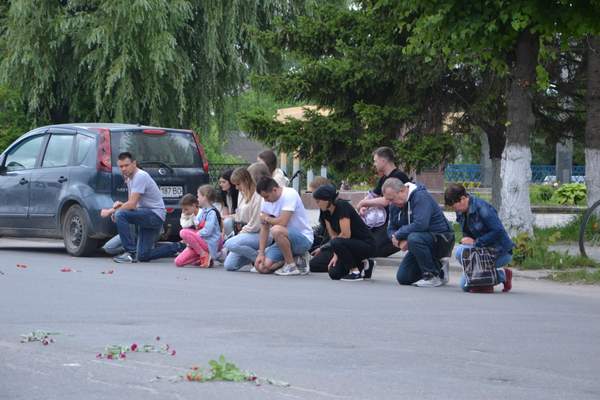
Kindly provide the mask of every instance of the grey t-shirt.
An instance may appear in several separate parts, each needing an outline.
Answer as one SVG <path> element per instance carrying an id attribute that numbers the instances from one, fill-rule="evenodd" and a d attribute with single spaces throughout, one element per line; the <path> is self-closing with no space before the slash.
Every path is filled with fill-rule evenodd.
<path id="1" fill-rule="evenodd" d="M 138 202 L 137 209 L 144 209 L 152 211 L 164 221 L 166 217 L 166 211 L 161 191 L 156 183 L 148 173 L 140 169 L 139 168 L 132 178 L 126 180 L 129 194 L 134 193 L 140 193 L 140 199 Z"/>

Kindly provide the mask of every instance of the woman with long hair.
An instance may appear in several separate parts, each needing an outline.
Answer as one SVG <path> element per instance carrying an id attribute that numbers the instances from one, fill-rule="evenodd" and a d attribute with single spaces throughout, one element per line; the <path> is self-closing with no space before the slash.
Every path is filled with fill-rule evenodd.
<path id="1" fill-rule="evenodd" d="M 229 271 L 234 271 L 239 270 L 242 266 L 250 264 L 256 259 L 257 253 L 259 247 L 260 213 L 262 198 L 256 191 L 256 185 L 250 174 L 246 168 L 236 168 L 231 175 L 231 181 L 235 186 L 239 192 L 239 202 L 234 221 L 234 231 L 236 235 L 228 239 L 225 243 L 225 247 L 228 251 L 224 264 L 224 268 Z"/>

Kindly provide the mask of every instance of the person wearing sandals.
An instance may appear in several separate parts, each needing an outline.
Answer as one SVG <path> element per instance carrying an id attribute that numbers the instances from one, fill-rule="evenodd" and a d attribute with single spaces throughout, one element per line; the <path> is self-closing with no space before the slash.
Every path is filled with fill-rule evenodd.
<path id="1" fill-rule="evenodd" d="M 319 187 L 313 192 L 313 196 L 320 210 L 319 220 L 324 224 L 331 240 L 314 250 L 313 257 L 310 262 L 311 270 L 318 270 L 324 267 L 327 268 L 330 278 L 334 280 L 357 281 L 363 280 L 360 269 L 364 266 L 362 261 L 374 256 L 376 251 L 375 240 L 372 233 L 357 212 L 348 201 L 337 199 L 338 193 L 333 185 L 326 184 Z"/>
<path id="2" fill-rule="evenodd" d="M 456 259 L 461 263 L 463 251 L 467 248 L 476 247 L 486 247 L 492 249 L 498 274 L 499 283 L 503 283 L 503 292 L 509 292 L 512 287 L 512 271 L 506 267 L 512 260 L 512 250 L 515 245 L 508 235 L 500 220 L 494 207 L 485 201 L 468 193 L 462 184 L 450 184 L 445 191 L 444 196 L 445 204 L 451 207 L 456 212 L 457 220 L 461 227 L 463 237 L 454 252 Z M 466 277 L 462 274 L 460 285 L 464 291 L 489 293 L 493 293 L 493 286 L 487 286 L 469 289 Z"/>
<path id="3" fill-rule="evenodd" d="M 251 264 L 256 258 L 258 254 L 261 222 L 260 219 L 260 211 L 262 202 L 262 198 L 256 191 L 256 186 L 250 174 L 246 168 L 241 167 L 234 170 L 231 176 L 231 181 L 239 191 L 239 202 L 235 217 L 234 226 L 235 235 L 227 240 L 224 245 L 228 252 L 227 256 L 224 262 L 224 268 L 229 271 L 237 271 L 243 266 Z"/>
<path id="4" fill-rule="evenodd" d="M 308 216 L 301 199 L 299 195 L 294 189 L 280 186 L 273 178 L 263 177 L 257 183 L 256 191 L 263 199 L 260 216 L 261 220 L 260 240 L 258 254 L 255 260 L 255 269 L 261 273 L 273 273 L 283 276 L 309 274 L 309 255 L 308 250 L 312 247 L 313 237 L 313 232 L 309 223 Z M 269 236 L 273 239 L 274 243 L 267 247 Z"/>
<path id="5" fill-rule="evenodd" d="M 394 245 L 401 250 L 407 251 L 397 271 L 397 280 L 402 285 L 412 285 L 420 287 L 434 287 L 441 286 L 447 283 L 448 274 L 447 263 L 455 242 L 454 233 L 441 208 L 423 185 L 411 183 L 403 183 L 400 179 L 390 178 L 384 182 L 382 189 L 384 196 L 390 203 L 390 210 L 388 232 L 390 238 Z"/>

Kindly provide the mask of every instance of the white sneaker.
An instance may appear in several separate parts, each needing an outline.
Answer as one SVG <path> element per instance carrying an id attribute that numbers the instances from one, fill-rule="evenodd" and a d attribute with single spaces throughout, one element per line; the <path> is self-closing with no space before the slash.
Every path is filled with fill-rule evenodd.
<path id="1" fill-rule="evenodd" d="M 283 276 L 291 276 L 300 275 L 301 273 L 295 263 L 290 263 L 292 264 L 286 264 L 282 267 L 274 272 L 276 274 L 274 275 Z"/>
<path id="2" fill-rule="evenodd" d="M 445 257 L 440 260 L 442 264 L 442 273 L 443 271 L 442 285 L 444 285 L 448 284 L 449 280 L 449 269 L 450 259 L 449 257 Z"/>
<path id="3" fill-rule="evenodd" d="M 412 284 L 415 286 L 420 287 L 438 287 L 443 285 L 443 283 L 441 279 L 437 276 L 432 276 L 428 277 L 425 277 L 418 281 Z"/>
<path id="4" fill-rule="evenodd" d="M 258 273 L 257 269 L 253 266 L 252 266 L 250 270 L 249 271 L 249 272 L 254 273 Z"/>
<path id="5" fill-rule="evenodd" d="M 310 257 L 311 257 L 309 252 L 305 252 L 302 256 L 296 256 L 295 259 L 296 264 L 301 275 L 305 275 L 309 274 L 310 270 Z"/>

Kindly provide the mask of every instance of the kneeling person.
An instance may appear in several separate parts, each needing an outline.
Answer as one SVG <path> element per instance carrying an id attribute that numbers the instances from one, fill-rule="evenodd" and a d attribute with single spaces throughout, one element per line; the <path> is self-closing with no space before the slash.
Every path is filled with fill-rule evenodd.
<path id="1" fill-rule="evenodd" d="M 269 273 L 274 272 L 278 275 L 293 275 L 308 274 L 309 251 L 313 241 L 313 232 L 308 220 L 307 214 L 300 197 L 294 189 L 286 187 L 282 188 L 273 178 L 263 177 L 257 182 L 256 191 L 264 200 L 261 207 L 261 225 L 258 256 L 255 261 L 255 269 L 261 273 Z M 266 247 L 270 234 L 274 242 L 271 246 Z M 294 256 L 300 256 L 298 260 L 294 260 Z"/>
<path id="2" fill-rule="evenodd" d="M 506 267 L 512 259 L 512 251 L 514 244 L 509 237 L 500 220 L 494 207 L 485 201 L 467 193 L 465 187 L 459 184 L 450 184 L 444 193 L 445 204 L 453 208 L 457 215 L 457 221 L 461 226 L 463 237 L 455 252 L 455 257 L 462 264 L 462 254 L 465 249 L 476 247 L 482 248 L 486 247 L 490 249 L 496 266 L 499 283 L 503 283 L 503 292 L 509 291 L 512 287 L 512 271 Z M 469 288 L 467 280 L 464 273 L 461 279 L 461 286 L 464 291 L 481 292 L 493 292 L 493 286 L 473 288 Z"/>
<path id="3" fill-rule="evenodd" d="M 408 251 L 400 265 L 397 274 L 397 281 L 403 285 L 413 285 L 421 287 L 436 287 L 447 283 L 448 269 L 442 267 L 441 259 L 450 255 L 454 244 L 454 233 L 441 208 L 424 186 L 411 183 L 403 183 L 395 178 L 389 178 L 383 185 L 383 193 L 385 198 L 390 201 L 390 211 L 388 227 L 388 232 L 393 244 L 401 250 Z"/>
<path id="4" fill-rule="evenodd" d="M 375 238 L 357 212 L 348 201 L 337 199 L 338 194 L 334 186 L 327 184 L 320 187 L 312 194 L 320 209 L 320 222 L 325 225 L 330 240 L 322 245 L 313 252 L 314 257 L 310 262 L 311 270 L 324 270 L 328 271 L 330 278 L 336 280 L 357 281 L 363 279 L 360 270 L 364 268 L 363 264 L 369 257 L 373 257 L 376 251 Z"/>

